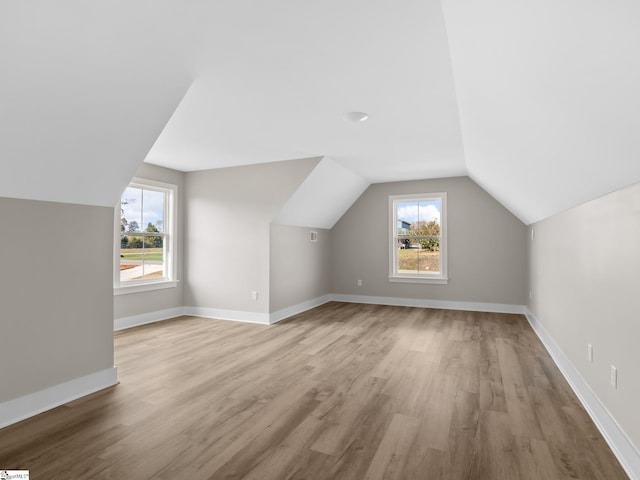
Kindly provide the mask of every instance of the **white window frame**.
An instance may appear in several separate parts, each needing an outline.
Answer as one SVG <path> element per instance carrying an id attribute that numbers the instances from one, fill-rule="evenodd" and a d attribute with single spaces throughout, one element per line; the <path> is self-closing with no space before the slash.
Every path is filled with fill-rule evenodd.
<path id="1" fill-rule="evenodd" d="M 178 189 L 177 185 L 151 180 L 134 177 L 127 187 L 132 187 L 165 192 L 165 215 L 164 222 L 165 232 L 163 232 L 165 249 L 165 266 L 166 276 L 161 279 L 143 279 L 135 281 L 120 282 L 121 219 L 121 206 L 119 200 L 115 210 L 114 257 L 114 269 L 113 273 L 114 285 L 114 295 L 120 295 L 176 287 L 178 283 L 177 274 L 177 207 Z"/>
<path id="2" fill-rule="evenodd" d="M 447 246 L 447 196 L 446 192 L 394 195 L 389 196 L 389 282 L 413 283 L 444 284 L 448 284 L 447 255 L 448 251 Z M 401 201 L 428 201 L 439 200 L 441 203 L 441 214 L 440 225 L 441 229 L 440 242 L 440 273 L 423 273 L 417 274 L 399 273 L 397 269 L 397 253 L 398 249 L 397 244 L 397 225 L 398 221 L 397 214 L 397 203 Z"/>

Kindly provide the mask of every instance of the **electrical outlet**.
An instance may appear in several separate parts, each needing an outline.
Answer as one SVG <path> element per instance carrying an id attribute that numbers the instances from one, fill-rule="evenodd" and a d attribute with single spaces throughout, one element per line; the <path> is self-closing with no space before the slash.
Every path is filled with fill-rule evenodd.
<path id="1" fill-rule="evenodd" d="M 532 292 L 530 289 L 529 296 L 529 300 L 531 301 L 533 297 Z"/>
<path id="2" fill-rule="evenodd" d="M 252 294 L 252 300 L 257 300 L 258 298 L 258 293 L 257 291 L 253 291 Z"/>
<path id="3" fill-rule="evenodd" d="M 357 286 L 362 286 L 362 281 L 363 280 L 359 279 L 357 281 Z"/>
<path id="4" fill-rule="evenodd" d="M 613 388 L 617 389 L 617 369 L 615 366 L 611 365 L 610 379 L 611 385 Z"/>
<path id="5" fill-rule="evenodd" d="M 531 230 L 531 240 L 534 240 L 535 238 L 535 232 L 533 228 Z"/>
<path id="6" fill-rule="evenodd" d="M 588 353 L 587 351 L 588 357 L 588 359 L 589 363 L 593 363 L 593 347 L 592 343 L 587 345 L 588 349 Z"/>

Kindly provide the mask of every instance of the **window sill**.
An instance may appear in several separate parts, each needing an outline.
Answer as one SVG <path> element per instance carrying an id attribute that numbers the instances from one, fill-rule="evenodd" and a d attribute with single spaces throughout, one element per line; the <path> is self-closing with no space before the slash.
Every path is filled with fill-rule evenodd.
<path id="1" fill-rule="evenodd" d="M 389 276 L 389 282 L 404 283 L 430 284 L 448 284 L 448 278 L 439 276 L 430 277 L 418 276 L 411 276 L 407 275 L 405 276 Z"/>
<path id="2" fill-rule="evenodd" d="M 158 282 L 142 283 L 138 284 L 116 287 L 114 287 L 114 295 L 123 295 L 143 292 L 177 287 L 179 281 L 175 280 L 165 281 Z"/>

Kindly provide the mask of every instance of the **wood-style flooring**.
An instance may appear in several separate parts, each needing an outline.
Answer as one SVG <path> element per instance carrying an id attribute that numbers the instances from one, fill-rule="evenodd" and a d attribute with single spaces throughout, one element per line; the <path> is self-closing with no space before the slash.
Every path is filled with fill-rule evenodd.
<path id="1" fill-rule="evenodd" d="M 272 326 L 186 317 L 115 333 L 116 363 L 121 384 L 0 431 L 0 469 L 30 469 L 31 479 L 243 479 L 250 480 L 319 479 L 473 479 L 487 480 L 620 479 L 628 478 L 523 316 L 512 315 L 339 303 L 330 303 Z"/>

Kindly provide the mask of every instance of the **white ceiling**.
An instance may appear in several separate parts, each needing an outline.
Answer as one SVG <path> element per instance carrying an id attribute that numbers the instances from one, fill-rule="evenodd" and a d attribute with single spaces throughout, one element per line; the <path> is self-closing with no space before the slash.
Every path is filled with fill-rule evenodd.
<path id="1" fill-rule="evenodd" d="M 62 1 L 3 0 L 0 11 L 0 195 L 112 206 L 144 157 L 151 163 L 186 171 L 318 156 L 328 158 L 369 182 L 469 175 L 527 224 L 640 180 L 640 93 L 640 3 L 629 0 L 506 1 L 436 0 L 364 0 L 311 2 L 298 0 L 135 0 Z M 347 111 L 366 111 L 369 121 L 353 125 L 342 118 Z"/>
<path id="2" fill-rule="evenodd" d="M 539 0 L 524 2 L 501 0 L 442 0 L 449 37 L 468 171 L 471 177 L 526 223 L 531 223 L 625 186 L 640 181 L 640 2 L 629 0 Z"/>
<path id="3" fill-rule="evenodd" d="M 329 158 L 322 158 L 274 218 L 271 223 L 308 227 L 331 229 L 335 224 L 368 187 L 369 183 L 355 173 Z"/>
<path id="4" fill-rule="evenodd" d="M 172 6 L 155 7 L 155 19 L 149 16 L 149 2 L 100 1 L 88 2 L 81 0 L 59 2 L 23 0 L 3 0 L 0 4 L 0 196 L 96 205 L 114 206 L 118 199 L 191 83 L 191 76 L 183 66 L 184 55 L 175 48 L 175 33 L 165 27 L 175 15 Z"/>
<path id="5" fill-rule="evenodd" d="M 303 2 L 296 0 L 271 2 L 236 0 L 199 6 L 192 25 L 197 34 L 198 77 L 147 157 L 148 162 L 185 171 L 329 155 L 369 181 L 387 181 L 422 177 L 460 175 L 465 173 L 461 134 L 442 12 L 438 1 L 405 1 L 402 5 L 386 0 Z M 344 114 L 350 111 L 366 111 L 370 117 L 367 122 L 355 124 L 345 121 Z"/>

